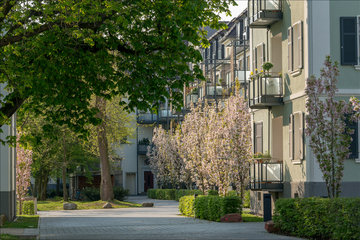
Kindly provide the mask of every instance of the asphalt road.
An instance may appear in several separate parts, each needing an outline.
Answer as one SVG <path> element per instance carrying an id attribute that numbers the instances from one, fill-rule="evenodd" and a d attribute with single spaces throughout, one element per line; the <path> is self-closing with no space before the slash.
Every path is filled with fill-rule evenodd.
<path id="1" fill-rule="evenodd" d="M 264 223 L 221 223 L 185 217 L 181 216 L 178 210 L 178 202 L 171 200 L 159 200 L 149 199 L 145 196 L 129 197 L 128 201 L 139 203 L 147 201 L 154 202 L 155 206 L 151 208 L 98 209 L 90 210 L 54 211 L 43 211 L 39 212 L 40 218 L 40 239 L 297 239 L 295 238 L 266 233 L 264 227 Z"/>

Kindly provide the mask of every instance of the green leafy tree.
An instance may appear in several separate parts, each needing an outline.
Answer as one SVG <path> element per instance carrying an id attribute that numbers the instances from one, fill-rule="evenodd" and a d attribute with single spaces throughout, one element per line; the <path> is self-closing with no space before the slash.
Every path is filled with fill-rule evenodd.
<path id="1" fill-rule="evenodd" d="M 220 22 L 219 12 L 229 13 L 229 4 L 236 5 L 235 0 L 143 0 L 121 1 L 114 0 L 98 1 L 54 1 L 0 0 L 0 83 L 5 84 L 10 93 L 0 101 L 0 126 L 7 123 L 8 119 L 12 116 L 25 100 L 29 101 L 31 110 L 36 114 L 44 113 L 47 123 L 42 129 L 53 132 L 53 122 L 60 126 L 65 125 L 85 138 L 89 133 L 89 129 L 83 126 L 89 124 L 100 125 L 98 110 L 90 104 L 91 96 L 95 95 L 108 100 L 117 95 L 128 95 L 128 101 L 121 100 L 118 102 L 128 110 L 134 110 L 135 107 L 141 110 L 156 108 L 158 100 L 171 99 L 179 108 L 182 98 L 181 89 L 195 79 L 204 79 L 197 65 L 191 72 L 187 63 L 198 63 L 201 59 L 200 51 L 194 50 L 196 46 L 209 44 L 206 38 L 206 32 L 200 28 L 207 25 L 214 29 L 225 28 L 225 24 Z"/>

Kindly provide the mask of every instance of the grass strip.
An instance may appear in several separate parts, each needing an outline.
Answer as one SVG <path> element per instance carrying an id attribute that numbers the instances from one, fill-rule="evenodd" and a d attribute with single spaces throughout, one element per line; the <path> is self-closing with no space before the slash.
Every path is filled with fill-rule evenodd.
<path id="1" fill-rule="evenodd" d="M 19 216 L 18 216 L 17 220 L 13 222 L 6 221 L 2 227 L 0 228 L 37 228 L 38 226 L 39 216 L 37 215 L 21 215 Z M 1 239 L 3 239 L 2 237 Z"/>
<path id="2" fill-rule="evenodd" d="M 16 236 L 8 234 L 0 234 L 0 239 L 3 240 L 16 240 L 21 239 L 36 240 L 37 238 L 33 236 Z"/>
<path id="3" fill-rule="evenodd" d="M 63 203 L 66 203 L 62 200 L 54 200 L 48 199 L 45 201 L 38 201 L 37 204 L 37 210 L 40 211 L 48 211 L 63 210 Z M 79 210 L 92 209 L 102 209 L 104 204 L 108 202 L 104 201 L 98 200 L 100 201 L 68 201 L 68 203 L 73 203 L 77 204 L 77 209 Z M 134 203 L 122 201 L 114 200 L 115 201 L 111 202 L 113 208 L 122 208 L 139 207 L 143 207 L 141 206 L 143 205 Z"/>

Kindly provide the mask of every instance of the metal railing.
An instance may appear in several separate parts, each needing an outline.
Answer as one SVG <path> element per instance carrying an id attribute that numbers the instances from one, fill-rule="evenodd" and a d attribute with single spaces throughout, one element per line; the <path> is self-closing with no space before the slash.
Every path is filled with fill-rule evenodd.
<path id="1" fill-rule="evenodd" d="M 194 93 L 190 94 L 189 93 L 186 97 L 186 108 L 190 108 L 191 105 L 191 101 L 194 105 L 195 104 L 198 102 L 199 96 L 197 92 L 196 94 Z"/>
<path id="2" fill-rule="evenodd" d="M 251 79 L 249 84 L 250 86 L 249 92 L 250 90 L 249 103 L 252 105 L 260 104 L 272 103 L 272 102 L 276 103 L 280 101 L 282 102 L 283 90 L 282 81 L 282 77 L 280 76 L 262 75 L 258 75 Z M 280 99 L 275 99 L 277 98 L 282 98 Z M 266 97 L 270 97 L 271 98 L 266 98 Z"/>
<path id="3" fill-rule="evenodd" d="M 153 123 L 157 121 L 158 119 L 158 118 L 157 114 L 151 113 L 145 113 L 141 114 L 142 113 L 138 114 L 137 118 L 137 122 L 140 123 Z"/>
<path id="4" fill-rule="evenodd" d="M 154 145 L 152 144 L 148 145 L 150 144 L 145 145 L 147 144 L 138 144 L 138 154 L 141 155 L 147 155 L 145 154 L 149 151 L 148 150 L 149 145 L 152 150 L 154 147 Z"/>
<path id="5" fill-rule="evenodd" d="M 251 164 L 250 171 L 250 181 L 249 188 L 253 190 L 271 189 L 275 190 L 279 190 L 283 189 L 283 161 L 274 162 L 264 161 L 259 160 Z"/>
<path id="6" fill-rule="evenodd" d="M 248 1 L 249 17 L 251 18 L 259 12 L 262 11 L 282 11 L 282 1 L 280 0 L 250 0 Z"/>

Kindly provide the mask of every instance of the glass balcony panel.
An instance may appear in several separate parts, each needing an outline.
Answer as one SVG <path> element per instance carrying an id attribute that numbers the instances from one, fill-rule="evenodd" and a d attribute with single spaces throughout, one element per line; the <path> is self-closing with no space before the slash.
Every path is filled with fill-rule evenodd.
<path id="1" fill-rule="evenodd" d="M 249 80 L 250 72 L 251 71 L 245 71 L 245 74 L 246 74 L 245 78 L 244 80 L 244 72 L 244 71 L 236 71 L 235 73 L 235 77 L 239 79 L 237 80 L 244 82 L 245 80 L 246 79 L 247 80 Z"/>
<path id="2" fill-rule="evenodd" d="M 281 165 L 279 164 L 275 164 L 271 163 L 265 164 L 266 163 L 262 164 L 263 178 L 264 181 L 267 182 L 271 182 L 275 181 L 276 182 L 281 181 L 281 171 L 280 169 Z"/>
<path id="3" fill-rule="evenodd" d="M 142 121 L 146 122 L 155 121 L 157 120 L 157 115 L 155 114 L 147 113 L 145 114 L 140 114 L 138 117 L 138 121 L 142 122 Z"/>
<path id="4" fill-rule="evenodd" d="M 261 10 L 271 10 L 275 11 L 276 10 L 280 10 L 280 4 L 279 0 L 261 0 Z"/>
<path id="5" fill-rule="evenodd" d="M 279 77 L 263 77 L 261 78 L 262 86 L 262 95 L 282 95 L 280 87 L 281 83 L 281 78 Z"/>
<path id="6" fill-rule="evenodd" d="M 204 96 L 204 88 L 202 87 L 201 86 L 198 90 L 199 95 L 198 95 L 201 100 Z"/>
<path id="7" fill-rule="evenodd" d="M 207 95 L 222 95 L 222 86 L 207 86 Z"/>

